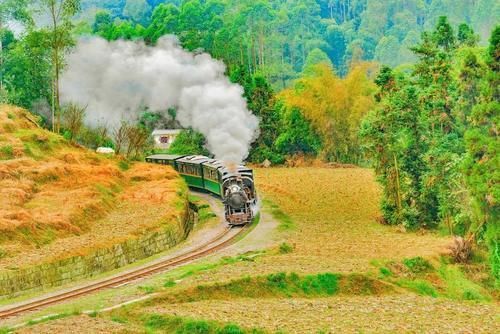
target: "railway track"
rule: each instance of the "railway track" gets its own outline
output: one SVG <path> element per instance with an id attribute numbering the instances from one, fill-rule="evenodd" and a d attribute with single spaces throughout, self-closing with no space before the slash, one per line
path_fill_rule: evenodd
<path id="1" fill-rule="evenodd" d="M 118 287 L 156 273 L 162 272 L 167 270 L 206 256 L 227 247 L 236 241 L 239 236 L 248 228 L 246 227 L 238 228 L 227 228 L 211 240 L 194 249 L 180 255 L 138 268 L 119 275 L 86 285 L 48 296 L 20 303 L 0 309 L 0 319 L 4 319 L 22 314 L 26 312 L 36 310 L 51 305 L 109 288 Z"/>

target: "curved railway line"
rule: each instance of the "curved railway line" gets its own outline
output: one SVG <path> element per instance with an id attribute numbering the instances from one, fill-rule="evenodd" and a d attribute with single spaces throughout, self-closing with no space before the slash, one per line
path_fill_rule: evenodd
<path id="1" fill-rule="evenodd" d="M 214 238 L 198 247 L 185 253 L 148 265 L 108 278 L 82 286 L 36 299 L 0 308 L 0 319 L 4 319 L 22 314 L 23 313 L 72 299 L 108 288 L 118 287 L 137 280 L 144 277 L 176 267 L 206 256 L 227 247 L 235 242 L 248 228 L 246 227 L 230 228 L 228 227 Z"/>

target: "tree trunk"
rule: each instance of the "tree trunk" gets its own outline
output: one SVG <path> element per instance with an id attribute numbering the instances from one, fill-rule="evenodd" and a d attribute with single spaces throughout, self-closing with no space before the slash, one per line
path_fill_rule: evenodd
<path id="1" fill-rule="evenodd" d="M 394 155 L 394 159 L 396 178 L 396 186 L 397 198 L 398 216 L 400 217 L 402 209 L 401 191 L 400 189 L 399 172 L 397 159 L 395 153 Z"/>

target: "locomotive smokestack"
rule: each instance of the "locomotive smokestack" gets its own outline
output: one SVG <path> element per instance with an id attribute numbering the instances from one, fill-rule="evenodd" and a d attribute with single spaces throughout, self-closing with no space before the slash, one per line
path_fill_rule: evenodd
<path id="1" fill-rule="evenodd" d="M 159 112 L 173 108 L 177 108 L 177 118 L 182 126 L 192 128 L 202 133 L 207 139 L 207 147 L 217 158 L 228 163 L 239 164 L 248 156 L 250 145 L 258 134 L 258 120 L 247 108 L 241 86 L 231 83 L 225 75 L 225 67 L 223 63 L 212 58 L 207 54 L 194 54 L 182 49 L 174 36 L 168 36 L 160 39 L 155 47 L 146 46 L 143 42 L 119 41 L 110 42 L 96 37 L 80 40 L 74 51 L 68 58 L 68 66 L 61 79 L 61 94 L 62 102 L 73 102 L 87 106 L 86 122 L 90 125 L 103 125 L 113 128 L 120 125 L 122 121 L 136 121 L 140 112 L 147 108 L 152 111 Z"/>

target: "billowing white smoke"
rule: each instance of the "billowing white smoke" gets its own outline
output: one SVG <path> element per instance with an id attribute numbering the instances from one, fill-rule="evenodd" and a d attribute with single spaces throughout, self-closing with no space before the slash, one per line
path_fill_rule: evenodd
<path id="1" fill-rule="evenodd" d="M 73 102 L 86 107 L 86 122 L 90 125 L 105 125 L 112 128 L 117 126 L 123 121 L 136 121 L 139 111 L 146 107 L 153 111 L 164 111 L 170 108 L 177 108 L 177 118 L 182 126 L 192 128 L 202 133 L 207 139 L 207 148 L 219 159 L 233 163 L 239 163 L 248 156 L 250 144 L 258 135 L 258 120 L 247 108 L 242 87 L 233 83 L 224 75 L 225 67 L 223 63 L 213 59 L 207 54 L 192 54 L 182 49 L 175 37 L 169 36 L 161 38 L 155 47 L 150 47 L 141 42 L 120 41 L 110 42 L 100 38 L 81 39 L 74 51 L 67 59 L 68 65 L 61 78 L 61 102 Z"/>

